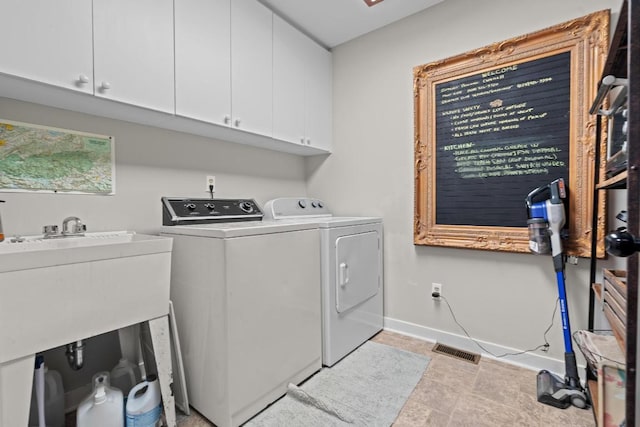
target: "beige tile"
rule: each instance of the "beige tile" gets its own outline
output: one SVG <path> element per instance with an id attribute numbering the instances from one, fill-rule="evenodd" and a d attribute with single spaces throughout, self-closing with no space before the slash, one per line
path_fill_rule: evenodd
<path id="1" fill-rule="evenodd" d="M 383 330 L 371 340 L 431 357 L 431 361 L 424 374 L 397 417 L 393 427 L 422 427 L 426 426 L 441 427 L 498 427 L 502 426 L 535 427 L 595 427 L 592 411 L 571 407 L 563 410 L 539 403 L 536 399 L 536 372 L 505 363 L 499 360 L 483 358 L 478 365 L 432 352 L 433 343 Z M 213 425 L 193 410 L 191 417 L 181 417 L 178 427 L 212 427 Z"/>
<path id="2" fill-rule="evenodd" d="M 508 367 L 492 364 L 481 364 L 472 391 L 474 393 L 492 401 L 510 406 L 517 406 L 517 400 L 520 389 L 519 381 L 515 381 L 514 370 Z"/>
<path id="3" fill-rule="evenodd" d="M 449 426 L 450 414 L 435 410 L 430 409 L 424 410 L 418 410 L 414 412 L 411 411 L 407 412 L 401 412 L 396 420 L 393 424 L 393 427 L 444 427 Z"/>
<path id="4" fill-rule="evenodd" d="M 534 393 L 518 393 L 518 395 L 515 403 L 517 404 L 516 408 L 522 413 L 525 413 L 539 420 L 543 417 L 542 416 L 546 410 L 546 406 L 538 402 L 537 397 L 535 391 Z"/>
<path id="5" fill-rule="evenodd" d="M 441 427 L 450 426 L 451 413 L 445 413 L 440 411 L 432 410 L 428 418 L 426 425 L 430 427 Z"/>
<path id="6" fill-rule="evenodd" d="M 477 394 L 472 394 L 462 395 L 451 418 L 450 425 L 458 427 L 511 427 L 517 425 L 518 410 L 485 398 Z"/>
<path id="7" fill-rule="evenodd" d="M 446 384 L 455 388 L 461 391 L 467 391 L 472 389 L 479 371 L 479 366 L 468 362 L 459 360 L 448 356 L 438 356 L 432 358 L 425 373 L 425 377 L 441 384 Z"/>
<path id="8" fill-rule="evenodd" d="M 425 376 L 418 384 L 409 398 L 409 401 L 416 405 L 441 411 L 447 413 L 452 413 L 456 405 L 461 394 L 461 390 L 456 386 L 444 383 L 439 383 Z"/>
<path id="9" fill-rule="evenodd" d="M 419 403 L 416 398 L 413 400 L 409 399 L 400 412 L 396 420 L 392 425 L 396 427 L 419 427 L 426 426 L 429 418 L 433 410 Z"/>
<path id="10" fill-rule="evenodd" d="M 527 394 L 534 395 L 534 397 L 537 393 L 537 371 L 522 368 L 516 373 L 515 378 L 518 382 L 520 386 L 520 392 Z"/>

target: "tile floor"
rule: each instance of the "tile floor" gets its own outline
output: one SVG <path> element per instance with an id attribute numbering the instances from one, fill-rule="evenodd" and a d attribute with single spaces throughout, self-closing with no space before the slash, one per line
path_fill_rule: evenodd
<path id="1" fill-rule="evenodd" d="M 478 365 L 432 352 L 433 343 L 389 332 L 384 331 L 372 338 L 373 341 L 389 345 L 431 357 L 431 361 L 423 376 L 401 411 L 393 426 L 398 427 L 417 427 L 424 426 L 447 427 L 497 427 L 501 426 L 544 427 L 591 427 L 595 425 L 591 409 L 586 410 L 573 407 L 563 410 L 541 404 L 536 401 L 536 372 L 485 358 L 481 359 Z M 213 425 L 194 411 L 190 417 L 179 416 L 178 427 L 209 427 Z"/>

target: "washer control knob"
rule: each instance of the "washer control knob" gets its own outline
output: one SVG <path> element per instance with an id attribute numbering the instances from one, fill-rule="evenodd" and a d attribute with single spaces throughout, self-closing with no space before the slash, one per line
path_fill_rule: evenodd
<path id="1" fill-rule="evenodd" d="M 299 200 L 298 202 L 298 206 L 303 209 L 306 208 L 306 201 L 304 200 Z"/>
<path id="2" fill-rule="evenodd" d="M 196 208 L 196 204 L 192 203 L 189 203 L 185 204 L 185 207 L 190 210 L 195 210 Z"/>
<path id="3" fill-rule="evenodd" d="M 250 213 L 254 211 L 253 206 L 250 202 L 244 201 L 239 204 L 240 209 L 246 213 Z"/>
<path id="4" fill-rule="evenodd" d="M 210 210 L 215 210 L 215 204 L 213 203 L 207 203 L 203 206 L 206 208 Z"/>
<path id="5" fill-rule="evenodd" d="M 318 207 L 317 203 L 314 201 L 313 200 L 311 204 L 313 208 L 314 208 Z"/>
<path id="6" fill-rule="evenodd" d="M 324 206 L 322 202 L 320 200 L 319 202 L 318 200 L 317 205 L 319 208 L 323 208 Z"/>

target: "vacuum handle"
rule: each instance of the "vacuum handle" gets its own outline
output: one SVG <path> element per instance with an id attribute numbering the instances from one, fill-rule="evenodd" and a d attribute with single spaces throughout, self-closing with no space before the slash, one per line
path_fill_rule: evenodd
<path id="1" fill-rule="evenodd" d="M 550 192 L 550 200 L 552 204 L 557 204 L 562 203 L 562 199 L 566 198 L 566 190 L 564 180 L 563 178 L 558 178 L 549 184 L 545 186 L 539 187 L 533 190 L 527 195 L 526 199 L 526 206 L 530 209 L 533 204 L 533 199 L 545 192 Z"/>

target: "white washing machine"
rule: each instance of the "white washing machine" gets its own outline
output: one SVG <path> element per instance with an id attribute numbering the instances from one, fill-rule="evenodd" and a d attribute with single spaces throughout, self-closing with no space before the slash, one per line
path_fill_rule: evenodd
<path id="1" fill-rule="evenodd" d="M 293 224 L 305 222 L 318 224 L 321 244 L 322 344 L 322 361 L 324 366 L 331 366 L 369 339 L 383 328 L 383 290 L 382 219 L 375 217 L 339 217 L 333 216 L 326 204 L 320 200 L 308 198 L 278 198 L 267 202 L 264 207 L 264 219 Z"/>
<path id="2" fill-rule="evenodd" d="M 289 383 L 299 384 L 321 368 L 320 237 L 315 223 L 284 223 L 272 221 L 259 221 L 263 214 L 253 200 L 240 200 L 163 198 L 163 220 L 162 235 L 173 237 L 171 296 L 178 326 L 190 404 L 218 427 L 234 427 L 243 423 L 285 394 Z"/>

